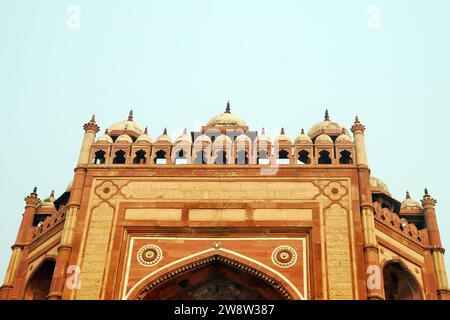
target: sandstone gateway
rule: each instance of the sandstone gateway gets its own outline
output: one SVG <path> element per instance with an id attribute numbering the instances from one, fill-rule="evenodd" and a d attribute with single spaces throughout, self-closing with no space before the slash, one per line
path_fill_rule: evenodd
<path id="1" fill-rule="evenodd" d="M 365 128 L 356 117 L 350 132 L 327 115 L 306 134 L 302 131 L 293 141 L 283 131 L 274 142 L 263 132 L 251 131 L 243 120 L 231 112 L 228 104 L 225 112 L 214 117 L 198 132 L 185 132 L 172 142 L 166 131 L 153 142 L 146 129 L 135 123 L 132 111 L 127 120 L 114 124 L 96 139 L 99 128 L 94 118 L 84 125 L 85 134 L 73 181 L 58 199 L 53 193 L 44 200 L 39 199 L 36 189 L 25 198 L 26 206 L 4 283 L 0 290 L 1 299 L 169 299 L 192 300 L 213 299 L 254 300 L 375 299 L 410 300 L 450 299 L 450 294 L 435 209 L 436 202 L 426 190 L 420 203 L 408 195 L 402 203 L 394 199 L 383 181 L 371 176 L 365 146 Z"/>

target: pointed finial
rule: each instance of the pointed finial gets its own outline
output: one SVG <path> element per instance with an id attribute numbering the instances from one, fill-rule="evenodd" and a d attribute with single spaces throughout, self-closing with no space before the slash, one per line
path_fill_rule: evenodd
<path id="1" fill-rule="evenodd" d="M 409 191 L 406 191 L 406 199 L 411 199 L 411 197 Z"/>
<path id="2" fill-rule="evenodd" d="M 146 126 L 144 132 L 145 135 L 148 135 L 148 126 Z"/>
<path id="3" fill-rule="evenodd" d="M 281 128 L 281 135 L 285 135 L 285 131 L 284 128 L 285 127 Z"/>
<path id="4" fill-rule="evenodd" d="M 96 123 L 95 114 L 93 114 L 90 121 L 87 123 L 83 125 L 84 130 L 86 131 L 90 130 L 95 132 L 93 133 L 95 133 L 99 132 L 100 128 Z"/>
<path id="5" fill-rule="evenodd" d="M 355 121 L 352 127 L 351 126 L 351 130 L 354 134 L 359 133 L 360 133 L 364 134 L 365 130 L 366 129 L 364 125 L 362 125 L 360 121 L 358 116 L 356 116 L 355 119 Z"/>
<path id="6" fill-rule="evenodd" d="M 134 119 L 133 110 L 131 109 L 129 113 L 128 120 L 129 121 L 133 121 Z"/>
<path id="7" fill-rule="evenodd" d="M 187 128 L 184 128 L 183 133 L 183 135 L 187 135 L 188 131 L 187 132 Z"/>
<path id="8" fill-rule="evenodd" d="M 167 135 L 167 128 L 165 128 L 163 132 L 164 135 Z"/>
<path id="9" fill-rule="evenodd" d="M 305 133 L 304 129 L 302 127 L 301 132 L 301 134 L 304 135 Z"/>
<path id="10" fill-rule="evenodd" d="M 425 188 L 424 193 L 426 196 L 429 196 L 429 193 L 427 188 Z"/>
<path id="11" fill-rule="evenodd" d="M 330 121 L 329 112 L 327 108 L 325 112 L 325 118 L 324 116 L 325 121 Z"/>
<path id="12" fill-rule="evenodd" d="M 265 135 L 266 133 L 264 126 L 261 131 L 261 135 Z"/>
<path id="13" fill-rule="evenodd" d="M 231 113 L 231 108 L 230 103 L 228 100 L 226 107 L 225 113 Z"/>
<path id="14" fill-rule="evenodd" d="M 35 186 L 30 194 L 31 195 L 26 196 L 24 200 L 25 201 L 27 205 L 33 205 L 33 206 L 37 205 L 40 200 L 38 198 L 37 190 L 37 186 Z"/>
<path id="15" fill-rule="evenodd" d="M 53 189 L 52 191 L 49 198 L 51 201 L 54 201 L 55 197 L 55 192 Z"/>
<path id="16" fill-rule="evenodd" d="M 109 135 L 109 130 L 108 127 L 105 131 L 105 135 Z"/>

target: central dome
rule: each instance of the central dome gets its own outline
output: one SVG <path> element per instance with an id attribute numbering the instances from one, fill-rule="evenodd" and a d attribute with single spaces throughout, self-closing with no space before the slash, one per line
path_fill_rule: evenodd
<path id="1" fill-rule="evenodd" d="M 230 104 L 228 101 L 227 106 L 225 112 L 215 116 L 207 123 L 207 126 L 246 126 L 246 124 L 244 120 L 240 117 L 236 115 L 231 113 L 230 108 Z"/>
<path id="2" fill-rule="evenodd" d="M 344 131 L 348 136 L 350 132 L 338 123 L 330 120 L 328 109 L 325 114 L 325 118 L 324 121 L 318 123 L 311 128 L 308 132 L 308 136 L 312 139 L 313 139 L 323 134 L 330 135 L 328 136 L 335 137 L 340 136 Z"/>
<path id="3" fill-rule="evenodd" d="M 143 134 L 145 130 L 139 125 L 135 122 L 134 121 L 133 115 L 133 111 L 130 111 L 129 115 L 127 120 L 121 121 L 114 124 L 109 128 L 109 135 L 114 137 L 119 136 L 126 133 L 127 134 L 134 137 L 135 138 L 137 138 Z"/>

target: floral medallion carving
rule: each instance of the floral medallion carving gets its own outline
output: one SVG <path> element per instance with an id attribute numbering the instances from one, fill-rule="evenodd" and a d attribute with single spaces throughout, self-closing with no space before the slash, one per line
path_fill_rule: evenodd
<path id="1" fill-rule="evenodd" d="M 96 194 L 103 200 L 108 200 L 110 199 L 118 193 L 119 189 L 113 182 L 109 181 L 105 181 L 99 185 L 95 190 Z"/>
<path id="2" fill-rule="evenodd" d="M 291 247 L 289 246 L 280 246 L 273 251 L 272 256 L 272 260 L 274 264 L 280 267 L 284 268 L 288 268 L 294 265 L 297 261 L 297 254 L 295 250 Z"/>
<path id="3" fill-rule="evenodd" d="M 144 246 L 138 251 L 137 258 L 140 264 L 147 267 L 156 265 L 160 262 L 163 256 L 161 248 L 155 245 L 147 245 L 145 246 Z"/>
<path id="4" fill-rule="evenodd" d="M 335 181 L 332 181 L 324 187 L 323 191 L 324 193 L 330 200 L 335 201 L 341 200 L 347 193 L 348 192 L 346 187 L 339 182 Z"/>

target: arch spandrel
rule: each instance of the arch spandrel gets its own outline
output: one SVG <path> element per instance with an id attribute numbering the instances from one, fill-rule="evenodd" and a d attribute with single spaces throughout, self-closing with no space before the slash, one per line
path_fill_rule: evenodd
<path id="1" fill-rule="evenodd" d="M 272 268 L 252 259 L 228 250 L 218 249 L 210 249 L 193 255 L 186 259 L 181 259 L 168 265 L 163 266 L 144 277 L 137 283 L 133 286 L 123 298 L 128 300 L 145 299 L 146 295 L 159 288 L 166 283 L 181 276 L 208 266 L 217 263 L 238 271 L 261 282 L 272 288 L 273 292 L 276 292 L 280 298 L 274 300 L 305 300 L 305 298 L 296 286 L 289 281 L 284 275 Z"/>

